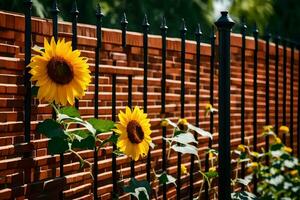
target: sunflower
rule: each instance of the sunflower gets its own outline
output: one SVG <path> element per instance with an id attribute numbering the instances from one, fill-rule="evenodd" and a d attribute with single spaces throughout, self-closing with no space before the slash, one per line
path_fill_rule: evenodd
<path id="1" fill-rule="evenodd" d="M 117 143 L 117 146 L 122 152 L 136 161 L 141 157 L 145 157 L 148 153 L 150 142 L 151 144 L 152 140 L 150 136 L 151 132 L 150 125 L 150 119 L 147 118 L 147 114 L 143 113 L 143 111 L 136 106 L 133 111 L 127 106 L 125 113 L 121 111 L 118 115 L 119 121 L 116 125 L 116 129 L 114 130 L 119 136 Z"/>
<path id="2" fill-rule="evenodd" d="M 44 99 L 49 102 L 54 102 L 58 104 L 65 105 L 69 104 L 73 105 L 75 98 L 82 98 L 91 80 L 90 72 L 89 67 L 87 63 L 87 58 L 80 57 L 80 51 L 76 50 L 72 51 L 71 41 L 66 43 L 64 39 L 60 40 L 56 43 L 53 36 L 49 45 L 48 39 L 44 39 L 44 50 L 39 50 L 33 49 L 41 54 L 39 55 L 33 56 L 29 65 L 31 67 L 30 72 L 31 76 L 31 81 L 36 81 L 36 84 L 39 88 L 37 98 L 41 100 Z"/>

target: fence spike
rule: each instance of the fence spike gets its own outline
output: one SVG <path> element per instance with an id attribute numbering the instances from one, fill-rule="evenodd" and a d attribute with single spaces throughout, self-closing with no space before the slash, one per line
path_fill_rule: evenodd
<path id="1" fill-rule="evenodd" d="M 198 23 L 195 31 L 195 35 L 198 36 L 202 36 L 202 32 L 201 28 L 200 23 Z"/>
<path id="2" fill-rule="evenodd" d="M 53 2 L 51 12 L 53 14 L 58 14 L 60 11 L 58 8 L 57 0 L 53 0 Z"/>
<path id="3" fill-rule="evenodd" d="M 128 23 L 127 16 L 126 18 L 126 14 L 124 11 L 123 16 L 121 20 L 121 24 L 122 26 L 126 26 Z"/>
<path id="4" fill-rule="evenodd" d="M 79 15 L 79 13 L 77 5 L 77 1 L 75 0 L 74 1 L 72 7 L 71 13 L 74 15 Z"/>
<path id="5" fill-rule="evenodd" d="M 166 19 L 165 16 L 162 16 L 161 21 L 160 29 L 161 31 L 165 31 L 169 28 L 168 27 L 166 23 Z"/>
<path id="6" fill-rule="evenodd" d="M 144 28 L 148 28 L 150 25 L 148 21 L 147 15 L 145 13 L 142 25 Z"/>
<path id="7" fill-rule="evenodd" d="M 181 24 L 180 31 L 183 33 L 187 32 L 186 24 L 184 18 L 182 18 L 182 23 Z"/>
<path id="8" fill-rule="evenodd" d="M 100 3 L 101 2 L 97 3 L 96 10 L 96 16 L 101 18 L 102 17 L 105 15 L 102 13 L 102 11 Z"/>

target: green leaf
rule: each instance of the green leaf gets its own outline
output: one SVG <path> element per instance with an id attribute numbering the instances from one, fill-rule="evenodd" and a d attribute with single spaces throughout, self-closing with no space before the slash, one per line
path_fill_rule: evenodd
<path id="1" fill-rule="evenodd" d="M 42 122 L 40 122 L 37 126 L 37 132 L 40 133 L 44 134 L 46 137 L 51 138 L 58 137 L 62 138 L 66 138 L 67 137 L 64 132 L 64 131 L 59 123 L 52 119 L 47 119 Z"/>
<path id="2" fill-rule="evenodd" d="M 249 184 L 252 180 L 253 176 L 251 175 L 246 176 L 243 180 L 242 178 L 237 178 L 236 182 L 237 180 L 237 182 L 246 186 L 249 185 Z"/>
<path id="3" fill-rule="evenodd" d="M 193 134 L 188 132 L 189 133 L 185 133 L 177 135 L 172 138 L 163 138 L 164 140 L 173 142 L 177 142 L 182 144 L 197 143 L 195 144 L 199 143 L 195 140 L 195 138 Z"/>
<path id="4" fill-rule="evenodd" d="M 91 150 L 95 148 L 95 137 L 92 135 L 90 135 L 84 139 L 80 140 L 80 141 L 76 139 L 74 140 L 72 144 L 72 148 L 88 149 L 92 149 Z"/>
<path id="5" fill-rule="evenodd" d="M 218 177 L 218 172 L 216 171 L 207 171 L 209 172 L 205 172 L 205 174 L 208 179 L 212 179 Z"/>
<path id="6" fill-rule="evenodd" d="M 98 133 L 103 133 L 111 131 L 115 126 L 115 123 L 113 121 L 109 120 L 104 120 L 93 118 L 92 118 L 87 121 L 95 128 Z"/>
<path id="7" fill-rule="evenodd" d="M 278 144 L 271 145 L 271 146 L 270 150 L 273 151 L 281 150 L 281 149 L 283 146 L 284 145 L 280 143 Z"/>
<path id="8" fill-rule="evenodd" d="M 125 187 L 123 187 L 124 192 L 127 193 L 131 194 L 137 198 L 139 200 L 148 200 L 150 195 L 151 188 L 149 183 L 145 180 L 139 181 L 134 178 L 131 178 L 129 182 L 129 186 Z"/>
<path id="9" fill-rule="evenodd" d="M 67 107 L 63 107 L 59 109 L 59 113 L 62 114 L 68 115 L 70 117 L 76 117 L 80 118 L 80 114 L 78 110 L 74 107 L 69 106 Z"/>
<path id="10" fill-rule="evenodd" d="M 198 157 L 198 150 L 195 146 L 191 145 L 187 144 L 189 145 L 178 146 L 180 145 L 174 144 L 176 145 L 172 145 L 171 147 L 174 151 L 179 152 L 183 154 L 192 154 Z"/>
<path id="11" fill-rule="evenodd" d="M 160 184 L 166 184 L 166 185 L 171 183 L 175 185 L 176 186 L 177 186 L 176 183 L 176 178 L 172 177 L 174 176 L 169 175 L 165 172 L 159 175 L 157 175 L 158 179 Z"/>
<path id="12" fill-rule="evenodd" d="M 32 86 L 31 89 L 31 95 L 34 97 L 36 97 L 38 93 L 39 87 L 37 86 Z"/>
<path id="13" fill-rule="evenodd" d="M 70 132 L 71 135 L 74 135 L 77 140 L 80 141 L 87 138 L 88 136 L 92 136 L 90 132 L 86 130 L 78 130 Z"/>
<path id="14" fill-rule="evenodd" d="M 64 139 L 59 137 L 55 137 L 55 138 L 50 139 L 48 143 L 48 148 L 49 152 L 51 155 L 58 154 L 66 152 L 69 148 L 68 141 Z"/>

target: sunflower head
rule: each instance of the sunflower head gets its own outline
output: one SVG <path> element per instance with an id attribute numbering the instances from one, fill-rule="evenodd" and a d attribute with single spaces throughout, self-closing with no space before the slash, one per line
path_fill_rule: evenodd
<path id="1" fill-rule="evenodd" d="M 87 63 L 87 59 L 83 57 L 80 57 L 80 50 L 72 50 L 71 42 L 65 42 L 64 38 L 56 43 L 53 36 L 50 43 L 44 38 L 44 51 L 34 49 L 39 53 L 39 55 L 33 56 L 29 65 L 31 68 L 29 72 L 32 76 L 30 81 L 34 81 L 39 88 L 37 96 L 40 100 L 44 99 L 49 102 L 54 102 L 58 104 L 65 105 L 69 104 L 73 105 L 76 98 L 82 98 L 91 80 L 90 72 L 89 67 Z"/>
<path id="2" fill-rule="evenodd" d="M 150 136 L 151 132 L 150 125 L 150 119 L 147 118 L 147 114 L 143 113 L 143 111 L 136 106 L 133 111 L 127 106 L 125 113 L 121 111 L 118 115 L 119 121 L 116 125 L 116 129 L 114 130 L 119 136 L 117 143 L 117 146 L 122 152 L 136 161 L 141 157 L 145 157 L 148 153 L 150 142 L 151 144 L 152 140 Z"/>
<path id="3" fill-rule="evenodd" d="M 290 171 L 290 175 L 293 177 L 297 176 L 298 172 L 298 171 L 299 170 L 295 169 Z"/>
<path id="4" fill-rule="evenodd" d="M 291 153 L 293 151 L 292 148 L 285 146 L 284 146 L 283 150 L 288 153 Z"/>

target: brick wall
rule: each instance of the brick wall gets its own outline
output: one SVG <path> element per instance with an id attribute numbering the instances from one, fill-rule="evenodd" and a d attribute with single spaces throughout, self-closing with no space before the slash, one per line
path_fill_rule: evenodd
<path id="1" fill-rule="evenodd" d="M 25 144 L 23 134 L 23 101 L 24 89 L 23 85 L 24 53 L 24 16 L 0 11 L 0 199 L 22 199 L 57 198 L 55 191 L 63 188 L 65 199 L 91 199 L 92 179 L 88 173 L 88 169 L 80 170 L 79 164 L 73 155 L 66 154 L 64 168 L 65 178 L 54 178 L 59 176 L 59 156 L 51 156 L 47 154 L 47 139 L 35 132 L 37 122 L 51 117 L 51 108 L 44 103 L 34 99 L 32 103 L 31 144 Z M 127 75 L 133 75 L 133 105 L 143 106 L 142 92 L 143 88 L 143 53 L 142 34 L 131 32 L 127 33 L 127 46 L 124 50 L 121 46 L 121 34 L 119 30 L 103 29 L 102 39 L 103 43 L 100 55 L 101 62 L 99 84 L 99 114 L 101 118 L 111 118 L 111 74 L 117 74 L 117 110 L 123 109 L 127 104 Z M 161 72 L 161 36 L 149 35 L 148 110 L 152 125 L 154 143 L 159 146 L 152 152 L 152 157 L 157 169 L 161 167 L 161 146 L 162 140 L 159 125 L 160 110 Z M 175 121 L 180 114 L 180 40 L 176 38 L 167 38 L 167 71 L 166 108 L 167 116 Z M 232 44 L 231 49 L 231 139 L 232 148 L 240 143 L 241 45 L 241 35 L 232 34 L 231 39 Z M 190 123 L 195 121 L 195 90 L 196 80 L 195 53 L 196 47 L 194 41 L 186 41 L 186 95 L 185 114 Z M 254 44 L 253 37 L 248 37 L 246 43 L 246 97 L 245 128 L 246 142 L 252 145 L 253 77 L 253 56 Z M 209 118 L 204 117 L 205 104 L 209 102 L 210 44 L 201 44 L 201 61 L 200 104 L 201 128 L 209 130 Z M 111 170 L 111 159 L 112 147 L 99 151 L 98 195 L 105 199 L 110 199 L 110 193 L 112 189 Z M 265 42 L 260 39 L 258 57 L 258 134 L 264 125 L 265 95 Z M 95 26 L 79 24 L 78 29 L 78 48 L 82 51 L 82 55 L 89 58 L 90 68 L 93 73 L 96 42 L 96 33 Z M 32 45 L 42 45 L 44 37 L 50 38 L 52 30 L 51 20 L 36 18 L 32 19 Z M 274 124 L 275 100 L 275 46 L 271 42 L 270 51 L 270 114 L 271 124 Z M 80 102 L 80 112 L 85 119 L 93 116 L 94 94 L 94 86 L 90 84 L 87 94 Z M 294 131 L 296 127 L 299 52 L 295 50 L 294 93 Z M 126 183 L 130 173 L 129 159 L 125 157 L 118 157 L 118 174 L 124 177 Z M 283 74 L 282 61 L 283 50 L 280 46 L 279 87 L 280 102 L 279 115 L 280 123 L 282 119 Z M 287 54 L 287 121 L 289 125 L 290 91 L 290 65 L 291 51 L 288 47 Z M 71 23 L 61 22 L 59 26 L 59 36 L 71 41 Z M 137 179 L 145 177 L 145 160 L 136 162 Z M 175 152 L 168 161 L 170 174 L 176 175 L 176 165 L 177 157 Z M 204 151 L 207 147 L 209 140 L 199 137 L 200 153 L 204 160 Z M 218 69 L 214 70 L 215 96 L 215 107 L 217 107 L 218 75 Z M 182 194 L 186 195 L 188 191 L 188 175 L 182 177 Z M 93 151 L 79 151 L 83 158 L 93 161 Z M 217 148 L 218 131 L 217 116 L 215 116 L 214 147 Z M 168 197 L 175 197 L 175 186 L 168 186 Z M 23 152 L 32 152 L 32 158 L 22 158 Z M 259 147 L 264 146 L 264 138 L 258 136 Z M 189 167 L 189 156 L 182 157 L 184 163 Z M 200 184 L 199 174 L 194 184 L 197 189 Z M 123 195 L 121 199 L 128 199 L 128 195 Z M 216 61 L 215 69 L 219 67 Z"/>

